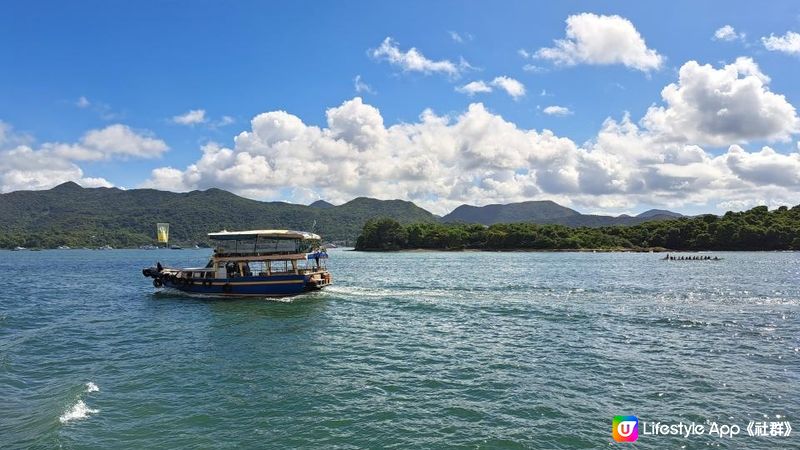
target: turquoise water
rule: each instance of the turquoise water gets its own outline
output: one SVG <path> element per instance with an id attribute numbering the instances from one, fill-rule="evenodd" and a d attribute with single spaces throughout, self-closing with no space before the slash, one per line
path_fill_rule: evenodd
<path id="1" fill-rule="evenodd" d="M 228 448 L 255 447 L 364 448 L 606 448 L 613 445 L 640 448 L 798 448 L 800 428 L 800 253 L 726 253 L 722 262 L 664 262 L 655 254 L 581 253 L 422 253 L 374 254 L 333 250 L 329 264 L 336 284 L 325 291 L 282 302 L 258 300 L 207 300 L 157 295 L 139 270 L 156 262 L 202 264 L 209 251 L 76 251 L 0 252 L 0 448 Z M 637 415 L 639 419 L 669 423 L 711 420 L 745 427 L 750 420 L 789 420 L 796 430 L 790 438 L 641 436 L 636 444 L 615 444 L 610 436 L 613 415 Z"/>

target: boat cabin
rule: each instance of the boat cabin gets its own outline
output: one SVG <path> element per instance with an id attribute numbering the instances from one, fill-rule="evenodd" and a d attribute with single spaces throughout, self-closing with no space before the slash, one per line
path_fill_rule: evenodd
<path id="1" fill-rule="evenodd" d="M 241 232 L 226 232 L 212 233 L 208 235 L 214 243 L 214 255 L 205 267 L 185 268 L 178 270 L 177 278 L 200 280 L 205 279 L 233 279 L 247 277 L 268 277 L 280 275 L 304 275 L 326 270 L 327 253 L 320 249 L 320 237 L 312 233 L 284 230 L 256 230 Z"/>

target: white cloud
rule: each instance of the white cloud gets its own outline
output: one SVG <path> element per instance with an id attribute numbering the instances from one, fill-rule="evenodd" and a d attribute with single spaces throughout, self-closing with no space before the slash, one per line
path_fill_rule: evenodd
<path id="1" fill-rule="evenodd" d="M 742 179 L 761 185 L 773 184 L 780 186 L 800 186 L 800 153 L 782 154 L 769 147 L 763 147 L 758 153 L 748 153 L 739 146 L 735 145 L 730 147 L 726 155 L 726 162 L 731 170 Z"/>
<path id="2" fill-rule="evenodd" d="M 408 199 L 441 214 L 462 203 L 483 204 L 548 198 L 578 208 L 630 209 L 639 204 L 672 207 L 765 199 L 773 203 L 787 201 L 798 196 L 798 154 L 781 154 L 771 149 L 750 153 L 736 146 L 717 157 L 696 145 L 665 140 L 659 132 L 640 127 L 627 116 L 620 120 L 607 119 L 595 138 L 581 146 L 548 130 L 524 129 L 475 103 L 457 117 L 441 116 L 425 109 L 417 121 L 386 126 L 379 111 L 357 97 L 327 111 L 325 128 L 305 124 L 300 118 L 283 111 L 271 111 L 254 117 L 250 129 L 237 135 L 231 147 L 215 144 L 205 145 L 201 159 L 185 168 L 163 167 L 155 170 L 144 186 L 177 190 L 222 187 L 252 198 L 273 199 L 280 195 L 297 202 L 321 198 L 338 203 L 360 196 Z"/>
<path id="3" fill-rule="evenodd" d="M 479 80 L 470 82 L 462 86 L 457 87 L 454 89 L 458 92 L 464 93 L 470 96 L 480 93 L 488 93 L 492 92 L 492 87 L 485 83 L 484 81 Z"/>
<path id="4" fill-rule="evenodd" d="M 83 160 L 88 161 L 109 159 L 113 157 L 156 159 L 169 149 L 164 141 L 150 136 L 148 132 L 142 133 L 136 132 L 126 125 L 114 124 L 104 128 L 87 132 L 78 143 L 73 144 L 55 143 L 46 143 L 42 145 L 42 149 L 67 160 Z"/>
<path id="5" fill-rule="evenodd" d="M 481 80 L 472 81 L 462 86 L 455 87 L 455 91 L 466 94 L 470 96 L 481 93 L 488 93 L 493 92 L 493 87 L 501 89 L 514 99 L 517 100 L 526 94 L 525 86 L 517 80 L 506 76 L 498 76 L 488 83 Z"/>
<path id="6" fill-rule="evenodd" d="M 532 64 L 526 64 L 523 66 L 523 70 L 527 72 L 534 73 L 543 73 L 547 72 L 547 69 L 543 67 Z"/>
<path id="7" fill-rule="evenodd" d="M 452 40 L 457 43 L 462 43 L 473 40 L 473 36 L 471 34 L 467 33 L 460 33 L 453 31 L 448 31 L 448 33 Z"/>
<path id="8" fill-rule="evenodd" d="M 103 120 L 118 120 L 123 117 L 124 114 L 113 111 L 109 104 L 95 100 L 90 100 L 85 96 L 80 96 L 74 103 L 74 107 L 91 111 L 95 113 Z"/>
<path id="9" fill-rule="evenodd" d="M 21 142 L 31 142 L 30 137 L 23 135 L 16 135 L 8 125 L 0 121 L 0 166 L 0 192 L 9 192 L 17 190 L 28 190 L 47 189 L 67 181 L 74 181 L 86 187 L 112 187 L 111 183 L 102 178 L 85 177 L 81 168 L 71 161 L 47 149 L 35 150 L 27 144 Z"/>
<path id="10" fill-rule="evenodd" d="M 169 148 L 162 140 L 150 136 L 145 132 L 136 132 L 127 126 L 120 124 L 111 125 L 102 129 L 90 130 L 75 144 L 52 142 L 45 143 L 37 148 L 32 147 L 33 139 L 28 136 L 15 134 L 10 126 L 0 121 L 0 192 L 29 189 L 47 189 L 67 181 L 74 181 L 86 187 L 112 187 L 111 183 L 106 179 L 97 177 L 85 177 L 82 168 L 77 165 L 75 161 L 104 160 L 115 158 L 153 158 L 159 156 Z"/>
<path id="11" fill-rule="evenodd" d="M 660 69 L 665 59 L 653 49 L 648 48 L 644 40 L 631 22 L 627 19 L 616 15 L 610 16 L 583 13 L 566 18 L 566 39 L 555 40 L 555 47 L 539 49 L 534 56 L 543 59 L 550 60 L 559 65 L 573 66 L 579 64 L 607 65 L 612 64 L 622 64 L 627 67 L 646 72 Z"/>
<path id="12" fill-rule="evenodd" d="M 235 123 L 235 119 L 233 117 L 226 115 L 224 115 L 217 121 L 213 123 L 213 126 L 217 128 L 227 126 L 232 124 Z"/>
<path id="13" fill-rule="evenodd" d="M 733 63 L 718 69 L 692 61 L 687 62 L 680 69 L 678 82 L 666 86 L 661 93 L 667 107 L 651 106 L 643 120 L 649 130 L 660 133 L 664 139 L 698 144 L 723 145 L 760 139 L 772 141 L 789 139 L 791 135 L 798 132 L 798 118 L 794 107 L 781 95 L 771 92 L 768 86 L 770 79 L 761 72 L 757 64 L 750 58 L 740 57 Z"/>
<path id="14" fill-rule="evenodd" d="M 399 44 L 390 37 L 387 37 L 378 48 L 371 51 L 370 53 L 373 58 L 387 61 L 392 64 L 399 67 L 405 72 L 420 72 L 425 74 L 436 73 L 442 73 L 456 78 L 463 70 L 471 66 L 463 59 L 458 65 L 448 60 L 441 60 L 437 61 L 426 58 L 420 51 L 413 47 L 407 51 L 403 52 L 399 47 Z"/>
<path id="15" fill-rule="evenodd" d="M 376 94 L 375 90 L 365 82 L 362 79 L 361 75 L 357 75 L 354 79 L 354 88 L 357 93 L 363 93 Z"/>
<path id="16" fill-rule="evenodd" d="M 768 37 L 762 37 L 761 40 L 765 48 L 770 51 L 776 51 L 794 55 L 800 54 L 800 33 L 789 31 L 782 36 L 776 36 L 772 34 Z"/>
<path id="17" fill-rule="evenodd" d="M 724 25 L 724 26 L 716 30 L 713 37 L 714 40 L 725 41 L 729 42 L 738 40 L 743 41 L 747 38 L 745 33 L 737 33 L 735 29 L 730 25 Z"/>
<path id="18" fill-rule="evenodd" d="M 172 122 L 182 125 L 186 125 L 191 126 L 207 122 L 206 113 L 205 109 L 197 109 L 195 110 L 191 110 L 183 114 L 174 116 L 172 118 Z"/>
<path id="19" fill-rule="evenodd" d="M 506 76 L 497 76 L 491 83 L 491 85 L 499 88 L 504 90 L 509 95 L 516 100 L 524 96 L 526 92 L 525 86 L 517 80 Z"/>
<path id="20" fill-rule="evenodd" d="M 554 105 L 545 107 L 542 111 L 547 115 L 560 116 L 566 116 L 574 113 L 568 108 L 563 106 Z"/>
<path id="21" fill-rule="evenodd" d="M 67 181 L 74 181 L 87 187 L 112 187 L 111 183 L 102 178 L 84 178 L 82 169 L 75 164 L 45 151 L 36 151 L 27 146 L 20 146 L 13 149 L 0 152 L 0 192 L 9 192 L 17 190 L 33 190 L 48 189 Z"/>

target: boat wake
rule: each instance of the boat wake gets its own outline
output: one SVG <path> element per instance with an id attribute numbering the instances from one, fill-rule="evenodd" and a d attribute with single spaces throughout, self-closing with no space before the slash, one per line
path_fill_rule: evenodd
<path id="1" fill-rule="evenodd" d="M 193 293 L 182 291 L 178 289 L 169 288 L 165 288 L 155 292 L 152 295 L 157 298 L 188 298 L 206 300 L 233 301 L 238 300 L 263 300 L 284 303 L 290 303 L 308 293 L 303 293 L 296 296 L 275 297 L 265 296 L 223 296 L 212 294 Z"/>
<path id="2" fill-rule="evenodd" d="M 99 409 L 90 408 L 80 397 L 75 404 L 74 404 L 58 418 L 62 425 L 72 421 L 83 419 L 87 417 L 91 414 L 99 413 Z M 99 388 L 94 382 L 87 382 L 85 393 L 99 392 Z"/>

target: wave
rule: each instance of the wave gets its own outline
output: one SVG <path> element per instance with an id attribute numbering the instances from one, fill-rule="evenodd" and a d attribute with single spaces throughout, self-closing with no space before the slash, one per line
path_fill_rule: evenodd
<path id="1" fill-rule="evenodd" d="M 76 403 L 59 417 L 59 421 L 63 424 L 76 420 L 79 420 L 87 417 L 91 414 L 95 414 L 99 412 L 99 409 L 90 408 L 83 400 L 79 398 Z M 85 392 L 88 393 L 98 392 L 100 390 L 97 384 L 91 381 L 85 384 Z"/>
<path id="2" fill-rule="evenodd" d="M 94 414 L 100 411 L 97 409 L 93 409 L 88 407 L 83 400 L 78 400 L 70 409 L 62 414 L 59 419 L 62 424 L 64 424 L 74 420 L 79 420 L 88 417 L 89 414 Z"/>

